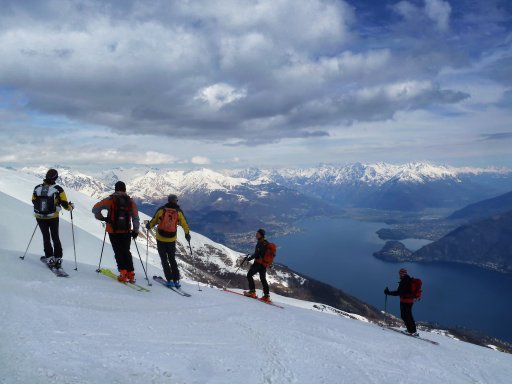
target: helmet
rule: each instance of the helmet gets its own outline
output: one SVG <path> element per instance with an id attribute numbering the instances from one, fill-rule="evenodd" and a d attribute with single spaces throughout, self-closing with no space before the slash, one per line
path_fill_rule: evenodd
<path id="1" fill-rule="evenodd" d="M 177 203 L 178 201 L 178 196 L 174 194 L 170 194 L 168 197 L 168 202 L 171 203 Z"/>

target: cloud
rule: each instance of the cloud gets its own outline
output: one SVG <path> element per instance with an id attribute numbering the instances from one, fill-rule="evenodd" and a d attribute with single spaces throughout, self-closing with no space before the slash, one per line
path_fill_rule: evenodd
<path id="1" fill-rule="evenodd" d="M 451 6 L 447 1 L 439 0 L 425 0 L 425 7 L 424 9 L 427 16 L 433 21 L 434 21 L 437 27 L 440 31 L 444 31 L 448 30 L 451 11 Z"/>
<path id="2" fill-rule="evenodd" d="M 449 28 L 450 17 L 452 9 L 449 2 L 441 0 L 424 0 L 424 6 L 422 7 L 416 5 L 408 1 L 401 1 L 392 6 L 392 9 L 406 20 L 416 24 L 416 26 L 423 23 L 423 20 L 428 19 L 436 25 L 437 30 L 444 32 L 448 30 Z"/>
<path id="3" fill-rule="evenodd" d="M 228 84 L 219 83 L 213 85 L 202 88 L 199 92 L 196 98 L 204 101 L 208 103 L 213 109 L 217 110 L 221 109 L 224 105 L 230 104 L 242 98 L 246 97 L 247 93 L 245 89 L 238 90 L 228 85 Z"/>
<path id="4" fill-rule="evenodd" d="M 201 165 L 206 165 L 211 164 L 211 160 L 209 158 L 201 156 L 193 156 L 191 160 L 192 164 Z"/>
<path id="5" fill-rule="evenodd" d="M 471 129 L 473 140 L 488 132 L 504 132 L 502 115 L 510 116 L 511 55 L 510 12 L 502 0 L 465 0 L 458 2 L 435 0 L 398 1 L 389 7 L 385 2 L 359 2 L 351 0 L 291 0 L 163 1 L 141 2 L 133 0 L 35 1 L 0 0 L 0 132 L 3 144 L 2 158 L 35 161 L 42 158 L 66 158 L 69 162 L 163 164 L 190 164 L 191 153 L 199 153 L 215 164 L 237 157 L 249 162 L 246 152 L 267 159 L 291 157 L 314 160 L 304 152 L 297 156 L 294 148 L 302 144 L 311 146 L 315 156 L 324 156 L 318 149 L 356 129 L 362 129 L 372 152 L 374 138 L 383 136 L 396 141 L 403 139 L 391 128 L 403 114 L 432 113 L 443 125 L 445 116 L 462 116 L 460 124 L 475 120 L 485 112 L 489 122 Z M 263 150 L 277 144 L 288 149 L 276 156 Z M 412 141 L 424 131 L 408 131 Z M 466 138 L 461 127 L 460 141 Z"/>
<path id="6" fill-rule="evenodd" d="M 321 136 L 339 122 L 373 120 L 383 116 L 391 116 L 403 105 L 387 98 L 389 113 L 372 115 L 372 103 L 365 112 L 364 99 L 359 99 L 358 113 L 351 112 L 348 119 L 338 118 L 347 112 L 338 101 L 350 99 L 356 88 L 375 87 L 417 76 L 421 69 L 410 63 L 410 73 L 397 73 L 395 65 L 398 58 L 391 48 L 366 48 L 358 44 L 356 10 L 344 1 L 309 0 L 304 2 L 263 0 L 258 2 L 241 1 L 156 2 L 144 5 L 135 1 L 109 2 L 92 1 L 76 3 L 55 0 L 47 3 L 7 2 L 7 12 L 0 16 L 0 82 L 14 88 L 28 100 L 26 108 L 48 114 L 63 115 L 74 121 L 108 127 L 124 134 L 149 134 L 222 141 L 231 138 L 244 142 L 255 142 L 262 133 L 275 139 Z M 302 110 L 312 110 L 317 116 L 326 107 L 339 110 L 327 113 L 335 119 L 296 121 Z M 429 13 L 441 20 L 443 6 L 432 2 Z"/>

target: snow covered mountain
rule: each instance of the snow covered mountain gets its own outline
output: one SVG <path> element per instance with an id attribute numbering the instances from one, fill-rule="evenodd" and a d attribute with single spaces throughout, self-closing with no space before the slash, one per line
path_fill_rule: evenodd
<path id="1" fill-rule="evenodd" d="M 500 169 L 458 168 L 421 163 L 412 163 L 397 165 L 383 163 L 369 164 L 356 163 L 343 166 L 326 165 L 302 169 L 277 169 L 273 170 L 253 168 L 241 170 L 214 171 L 206 168 L 187 171 L 169 170 L 150 168 L 118 168 L 88 175 L 69 169 L 60 167 L 62 184 L 96 198 L 107 195 L 117 180 L 125 180 L 130 195 L 136 199 L 142 211 L 152 216 L 157 206 L 165 202 L 167 194 L 174 193 L 180 197 L 180 204 L 187 214 L 193 227 L 217 241 L 233 246 L 246 246 L 256 227 L 264 227 L 276 234 L 284 234 L 291 230 L 293 223 L 305 217 L 338 214 L 344 209 L 353 207 L 403 211 L 421 211 L 427 208 L 447 207 L 455 209 L 509 191 L 512 187 L 512 171 Z M 47 168 L 22 168 L 21 171 L 43 178 Z"/>
<path id="2" fill-rule="evenodd" d="M 203 285 L 200 292 L 192 278 L 211 271 L 196 271 L 187 262 L 192 257 L 183 257 L 180 263 L 188 277 L 183 286 L 193 297 L 184 298 L 159 285 L 153 285 L 148 293 L 131 290 L 95 272 L 103 237 L 103 229 L 90 213 L 91 198 L 69 189 L 67 194 L 76 204 L 74 219 L 78 269 L 74 271 L 73 249 L 68 213 L 61 214 L 61 233 L 65 258 L 64 265 L 71 276 L 67 279 L 54 277 L 37 259 L 42 240 L 37 231 L 24 262 L 18 258 L 24 252 L 33 228 L 32 208 L 25 197 L 39 179 L 0 168 L 0 213 L 10 219 L 0 221 L 0 267 L 4 273 L 0 282 L 0 316 L 0 383 L 124 383 L 337 383 L 379 382 L 384 384 L 401 382 L 434 383 L 506 383 L 512 374 L 512 356 L 444 336 L 442 332 L 423 333 L 427 338 L 440 342 L 437 346 L 383 329 L 361 317 L 344 313 L 322 305 L 274 295 L 274 300 L 285 307 L 280 309 Z M 192 246 L 199 264 L 215 265 L 217 269 L 235 271 L 234 262 L 242 256 L 193 232 Z M 161 274 L 155 251 L 149 248 L 149 274 Z M 102 265 L 114 268 L 113 257 L 107 245 Z M 145 284 L 141 264 L 134 260 L 139 284 Z M 273 283 L 286 282 L 285 271 L 273 276 Z M 138 247 L 144 259 L 145 239 L 141 237 Z M 180 253 L 185 252 L 182 232 L 178 237 Z"/>
<path id="3" fill-rule="evenodd" d="M 243 268 L 238 268 L 245 255 L 234 251 L 221 244 L 215 242 L 196 232 L 192 231 L 192 240 L 193 256 L 191 256 L 184 237 L 184 233 L 180 230 L 178 234 L 177 251 L 184 278 L 222 287 L 228 280 L 235 286 L 245 286 L 246 281 L 247 265 Z M 310 299 L 321 298 L 323 303 L 333 306 L 341 310 L 364 316 L 370 319 L 378 320 L 383 318 L 379 311 L 347 294 L 328 285 L 301 275 L 284 266 L 276 265 L 269 273 L 269 281 L 273 287 L 273 291 L 298 298 Z M 1 207 L 11 207 L 12 211 L 6 212 L 6 215 L 20 216 L 18 224 L 8 223 L 3 232 L 8 239 L 17 237 L 17 232 L 20 227 L 27 229 L 27 237 L 34 224 L 30 197 L 34 186 L 41 182 L 40 178 L 0 167 L 0 195 L 5 200 Z M 86 232 L 87 237 L 94 236 L 102 242 L 104 231 L 99 221 L 95 220 L 90 210 L 97 200 L 73 189 L 66 189 L 67 197 L 75 203 L 75 227 Z M 156 250 L 156 243 L 152 234 L 147 238 L 145 233 L 141 233 L 139 251 L 144 251 L 148 245 L 148 260 L 150 264 L 160 265 L 160 260 Z M 88 250 L 80 255 L 80 261 L 92 264 L 98 263 L 101 244 L 97 249 L 97 253 Z M 10 245 L 19 249 L 23 247 L 4 240 L 3 247 Z M 69 214 L 62 213 L 63 222 L 69 221 Z M 151 219 L 146 215 L 141 213 L 141 221 Z M 133 248 L 131 253 L 137 256 L 137 249 Z M 68 249 L 66 255 L 70 256 L 72 249 Z"/>
<path id="4" fill-rule="evenodd" d="M 489 197 L 506 191 L 512 188 L 512 172 L 506 169 L 484 168 L 459 168 L 434 165 L 427 163 L 411 163 L 396 165 L 383 163 L 369 164 L 355 163 L 343 166 L 325 165 L 311 168 L 270 170 L 250 169 L 239 171 L 232 171 L 232 175 L 246 178 L 254 183 L 263 182 L 274 182 L 294 189 L 306 195 L 319 198 L 326 202 L 343 207 L 355 207 L 405 211 L 418 211 L 426 208 L 445 207 L 460 207 L 467 203 L 477 201 L 483 196 Z"/>

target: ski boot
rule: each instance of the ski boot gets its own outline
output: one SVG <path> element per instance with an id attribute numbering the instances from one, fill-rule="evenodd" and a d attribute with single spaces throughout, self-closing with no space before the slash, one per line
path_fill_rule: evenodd
<path id="1" fill-rule="evenodd" d="M 263 296 L 262 296 L 260 300 L 265 302 L 267 303 L 271 303 L 272 301 L 270 297 L 270 295 L 265 295 Z"/>
<path id="2" fill-rule="evenodd" d="M 174 281 L 170 280 L 168 280 L 166 284 L 167 287 L 171 288 L 175 287 L 175 285 Z"/>
<path id="3" fill-rule="evenodd" d="M 175 280 L 177 281 L 174 281 L 174 286 L 177 288 L 181 288 L 181 284 L 180 284 L 179 280 Z"/>
<path id="4" fill-rule="evenodd" d="M 256 292 L 251 290 L 252 291 L 244 291 L 243 294 L 245 296 L 253 298 L 257 298 Z"/>
<path id="5" fill-rule="evenodd" d="M 120 275 L 117 277 L 118 281 L 124 283 L 129 281 L 128 276 L 127 277 L 128 271 L 125 269 L 121 269 L 123 270 L 119 270 Z"/>
<path id="6" fill-rule="evenodd" d="M 60 269 L 62 266 L 62 258 L 54 258 L 54 261 L 53 268 L 58 269 Z"/>
<path id="7" fill-rule="evenodd" d="M 127 275 L 128 282 L 132 284 L 135 284 L 136 280 L 135 279 L 135 272 L 133 271 L 129 271 L 131 272 L 127 272 L 126 277 Z"/>
<path id="8" fill-rule="evenodd" d="M 49 256 L 48 258 L 47 256 L 45 260 L 49 268 L 54 268 L 56 261 L 56 260 L 53 256 Z"/>

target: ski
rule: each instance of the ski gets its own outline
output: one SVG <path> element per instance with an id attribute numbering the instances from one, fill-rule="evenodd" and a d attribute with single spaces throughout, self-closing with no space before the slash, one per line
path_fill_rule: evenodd
<path id="1" fill-rule="evenodd" d="M 40 261 L 44 263 L 56 276 L 61 277 L 69 277 L 69 275 L 61 268 L 57 269 L 57 268 L 50 267 L 49 263 L 48 265 L 45 255 L 40 258 Z"/>
<path id="2" fill-rule="evenodd" d="M 117 275 L 113 273 L 110 269 L 102 268 L 101 270 L 100 268 L 100 273 L 106 276 L 111 278 L 120 283 L 135 290 L 142 292 L 150 292 L 150 290 L 140 285 L 133 283 L 125 282 L 121 282 L 117 279 Z"/>
<path id="3" fill-rule="evenodd" d="M 161 284 L 180 295 L 184 297 L 191 297 L 192 295 L 184 291 L 180 288 L 174 287 L 169 287 L 166 285 L 167 281 L 163 278 L 159 276 L 153 276 L 153 280 Z"/>
<path id="4" fill-rule="evenodd" d="M 260 298 L 253 299 L 263 303 L 274 306 L 279 308 L 284 309 L 284 307 L 274 303 L 265 301 Z M 233 293 L 231 294 L 236 294 L 241 296 L 251 298 L 247 296 L 246 296 L 242 293 L 237 292 L 226 288 L 223 288 L 221 289 L 225 292 Z"/>
<path id="5" fill-rule="evenodd" d="M 405 331 L 400 330 L 395 328 L 389 327 L 383 327 L 382 329 L 386 330 L 390 330 L 401 334 L 412 338 L 424 341 L 430 343 L 434 345 L 439 345 L 439 343 L 435 341 L 419 336 L 414 336 L 410 334 Z"/>

